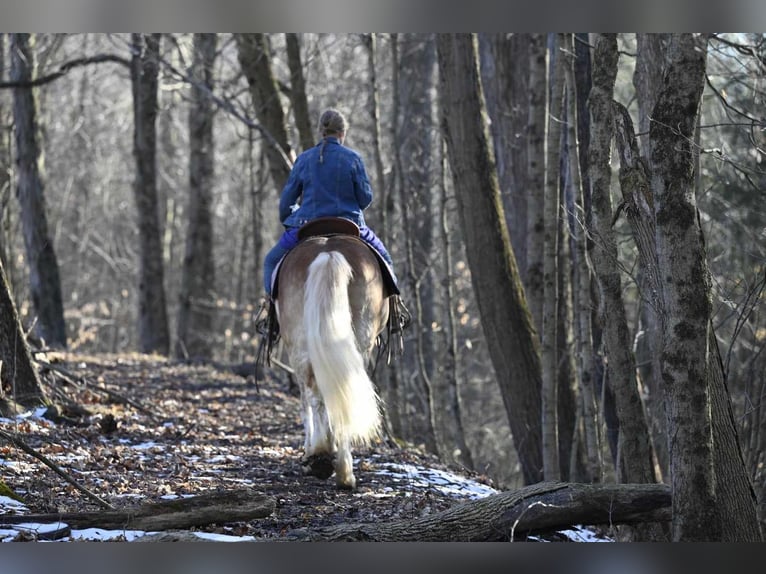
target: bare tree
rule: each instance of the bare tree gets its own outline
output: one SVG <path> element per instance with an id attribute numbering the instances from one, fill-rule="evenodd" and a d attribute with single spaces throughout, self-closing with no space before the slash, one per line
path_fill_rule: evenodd
<path id="1" fill-rule="evenodd" d="M 132 34 L 133 57 L 131 63 L 134 115 L 134 156 L 136 163 L 136 173 L 134 183 L 134 192 L 138 215 L 140 248 L 139 291 L 139 343 L 141 351 L 147 353 L 156 352 L 165 355 L 169 354 L 170 347 L 165 295 L 162 249 L 157 193 L 156 158 L 156 134 L 158 70 L 160 34 Z"/>
<path id="2" fill-rule="evenodd" d="M 66 347 L 67 343 L 59 268 L 53 243 L 49 233 L 45 199 L 45 180 L 39 133 L 37 104 L 33 87 L 23 85 L 14 88 L 14 118 L 17 154 L 17 195 L 20 205 L 26 252 L 29 267 L 30 287 L 34 308 L 37 314 L 36 331 L 46 344 L 56 347 Z M 35 65 L 34 38 L 28 34 L 11 34 L 11 80 L 22 84 L 32 81 Z"/>
<path id="3" fill-rule="evenodd" d="M 490 141 L 485 120 L 486 115 L 478 70 L 478 57 L 475 34 L 437 34 L 437 41 L 443 121 L 471 277 L 491 358 L 500 387 L 525 481 L 530 484 L 542 480 L 541 401 L 540 397 L 541 373 L 539 346 L 526 302 L 500 201 L 498 180 L 490 149 Z"/>
<path id="4" fill-rule="evenodd" d="M 755 531 L 731 533 L 723 530 L 720 498 L 716 496 L 715 454 L 709 364 L 712 303 L 704 240 L 698 218 L 695 195 L 694 157 L 698 152 L 693 145 L 700 100 L 705 80 L 707 36 L 703 35 L 679 34 L 672 37 L 668 51 L 668 66 L 663 87 L 653 111 L 650 129 L 650 144 L 652 171 L 651 184 L 656 222 L 657 262 L 663 278 L 660 284 L 662 303 L 661 321 L 663 336 L 662 370 L 666 405 L 673 500 L 673 540 L 718 540 L 731 535 L 743 540 L 757 533 L 757 521 Z M 751 514 L 755 518 L 755 504 Z"/>
<path id="5" fill-rule="evenodd" d="M 212 188 L 214 180 L 214 141 L 213 134 L 214 112 L 212 102 L 207 94 L 212 88 L 217 39 L 216 33 L 194 34 L 194 51 L 191 76 L 197 84 L 191 85 L 192 97 L 188 118 L 190 137 L 188 227 L 183 265 L 176 347 L 176 355 L 183 357 L 210 357 L 212 350 L 213 311 L 215 307 L 215 271 L 213 247 L 213 226 L 211 209 L 213 200 Z"/>
<path id="6" fill-rule="evenodd" d="M 759 541 L 762 537 L 757 519 L 755 494 L 744 464 L 716 337 L 711 322 L 711 294 L 704 242 L 696 207 L 694 170 L 696 149 L 693 140 L 705 75 L 707 38 L 703 35 L 677 34 L 670 40 L 664 81 L 651 116 L 650 139 L 651 163 L 644 162 L 636 150 L 621 153 L 620 181 L 628 217 L 650 287 L 648 292 L 661 320 L 663 349 L 661 365 L 667 422 L 671 477 L 674 498 L 673 537 L 677 540 Z M 622 108 L 620 129 L 625 132 L 617 141 L 634 142 L 629 115 Z"/>

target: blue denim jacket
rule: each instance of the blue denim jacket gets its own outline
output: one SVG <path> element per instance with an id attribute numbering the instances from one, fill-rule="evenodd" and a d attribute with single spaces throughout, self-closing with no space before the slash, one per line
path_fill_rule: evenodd
<path id="1" fill-rule="evenodd" d="M 282 190 L 279 207 L 280 220 L 285 227 L 298 227 L 309 221 L 319 217 L 332 216 L 341 217 L 351 220 L 361 228 L 365 226 L 363 212 L 372 202 L 372 192 L 363 160 L 357 152 L 340 144 L 337 138 L 327 137 L 323 148 L 322 142 L 300 154 L 293 167 L 287 182 Z M 292 207 L 297 203 L 300 197 L 300 205 L 294 212 Z M 323 158 L 320 164 L 320 149 Z"/>

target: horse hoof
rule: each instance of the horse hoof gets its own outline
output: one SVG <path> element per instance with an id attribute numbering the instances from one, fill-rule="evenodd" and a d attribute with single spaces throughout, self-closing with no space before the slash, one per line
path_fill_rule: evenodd
<path id="1" fill-rule="evenodd" d="M 334 473 L 333 460 L 333 456 L 326 454 L 319 454 L 310 456 L 302 460 L 302 467 L 304 474 L 314 476 L 324 480 L 328 478 Z"/>
<path id="2" fill-rule="evenodd" d="M 343 482 L 337 481 L 337 488 L 340 490 L 349 491 L 353 491 L 356 486 L 356 479 L 352 477 L 350 481 Z"/>

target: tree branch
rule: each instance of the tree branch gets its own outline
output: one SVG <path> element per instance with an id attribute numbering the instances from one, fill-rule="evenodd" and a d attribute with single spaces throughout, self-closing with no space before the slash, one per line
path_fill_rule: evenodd
<path id="1" fill-rule="evenodd" d="M 12 81 L 0 82 L 0 89 L 15 88 L 28 88 L 37 87 L 54 81 L 64 76 L 72 69 L 92 64 L 105 63 L 118 63 L 129 68 L 130 62 L 126 59 L 120 56 L 112 54 L 103 54 L 94 56 L 79 58 L 62 64 L 57 71 L 47 75 L 38 77 L 29 81 Z"/>

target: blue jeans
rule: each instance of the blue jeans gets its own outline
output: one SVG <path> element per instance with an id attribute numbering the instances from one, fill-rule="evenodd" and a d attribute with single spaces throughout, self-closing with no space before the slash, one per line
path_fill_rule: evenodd
<path id="1" fill-rule="evenodd" d="M 282 235 L 279 241 L 269 252 L 266 256 L 264 261 L 263 280 L 266 293 L 271 295 L 272 275 L 279 261 L 293 248 L 298 244 L 298 228 L 288 228 Z M 398 287 L 398 280 L 393 270 L 393 262 L 391 256 L 382 242 L 372 230 L 368 226 L 360 227 L 360 238 L 376 250 L 388 265 L 394 282 Z"/>

